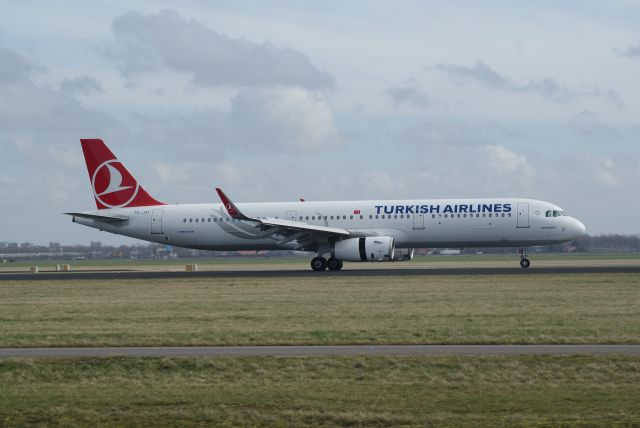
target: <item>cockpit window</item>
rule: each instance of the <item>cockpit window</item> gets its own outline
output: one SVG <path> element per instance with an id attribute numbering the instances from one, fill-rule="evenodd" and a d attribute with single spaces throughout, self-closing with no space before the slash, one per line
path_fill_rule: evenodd
<path id="1" fill-rule="evenodd" d="M 545 213 L 545 217 L 553 217 L 568 216 L 568 215 L 565 211 L 561 210 L 547 210 Z"/>
<path id="2" fill-rule="evenodd" d="M 552 212 L 553 211 L 549 210 L 545 212 L 545 217 L 550 217 L 552 216 Z"/>

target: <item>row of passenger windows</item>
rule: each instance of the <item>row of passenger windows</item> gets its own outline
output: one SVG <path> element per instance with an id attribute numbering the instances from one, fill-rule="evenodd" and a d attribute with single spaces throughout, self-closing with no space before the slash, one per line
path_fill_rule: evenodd
<path id="1" fill-rule="evenodd" d="M 236 221 L 236 219 L 222 218 L 213 218 L 183 218 L 183 223 L 216 222 L 223 222 Z M 348 216 L 345 215 L 341 216 L 300 216 L 299 221 L 330 220 L 346 220 Z M 369 215 L 368 219 L 403 219 L 405 218 L 410 219 L 411 215 L 407 214 L 383 215 Z M 432 218 L 474 218 L 474 214 L 461 213 L 455 214 L 432 214 Z M 475 213 L 475 218 L 485 217 L 511 217 L 512 213 Z M 354 216 L 350 214 L 349 219 L 353 220 Z M 359 219 L 363 220 L 364 216 L 360 214 Z"/>

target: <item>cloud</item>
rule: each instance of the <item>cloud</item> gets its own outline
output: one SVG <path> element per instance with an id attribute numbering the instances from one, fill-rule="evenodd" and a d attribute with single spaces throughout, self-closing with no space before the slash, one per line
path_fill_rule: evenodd
<path id="1" fill-rule="evenodd" d="M 406 104 L 414 107 L 423 108 L 427 108 L 431 106 L 431 99 L 427 94 L 423 92 L 419 85 L 414 80 L 408 80 L 408 81 L 399 86 L 393 86 L 387 89 L 386 94 L 397 104 Z"/>
<path id="2" fill-rule="evenodd" d="M 25 61 L 20 55 L 13 51 L 5 48 L 0 47 L 0 84 L 13 83 L 25 81 L 28 77 L 32 70 L 32 66 Z"/>
<path id="3" fill-rule="evenodd" d="M 478 151 L 485 156 L 485 159 L 492 170 L 501 173 L 506 174 L 523 176 L 530 179 L 536 175 L 534 168 L 529 163 L 525 157 L 515 152 L 508 149 L 502 145 L 495 145 L 486 145 L 479 148 Z"/>
<path id="4" fill-rule="evenodd" d="M 60 89 L 65 92 L 72 94 L 86 93 L 97 92 L 103 92 L 102 86 L 95 77 L 87 75 L 84 75 L 73 78 L 65 79 L 60 83 Z"/>
<path id="5" fill-rule="evenodd" d="M 598 88 L 578 89 L 569 88 L 559 84 L 555 79 L 547 78 L 520 84 L 494 70 L 482 61 L 478 61 L 472 66 L 467 66 L 451 64 L 439 64 L 435 67 L 449 76 L 453 82 L 459 85 L 474 83 L 482 85 L 490 89 L 514 93 L 534 93 L 549 101 L 562 104 L 570 102 L 578 98 L 603 98 L 617 107 L 624 107 L 624 102 L 617 92 L 610 90 L 603 90 Z"/>
<path id="6" fill-rule="evenodd" d="M 129 78 L 142 73 L 156 72 L 165 69 L 188 73 L 195 84 L 203 86 L 233 85 L 242 86 L 269 86 L 274 85 L 297 86 L 314 89 L 334 87 L 334 80 L 332 76 L 315 68 L 305 54 L 288 48 L 280 48 L 268 43 L 259 44 L 240 39 L 235 39 L 219 33 L 194 20 L 187 20 L 175 11 L 164 10 L 156 14 L 145 15 L 136 11 L 130 11 L 114 19 L 112 26 L 116 41 L 114 46 L 107 50 L 107 55 L 117 61 L 124 76 Z"/>
<path id="7" fill-rule="evenodd" d="M 106 114 L 85 108 L 78 100 L 64 92 L 35 84 L 30 75 L 33 68 L 20 54 L 0 47 L 0 101 L 0 131 L 4 132 L 17 131 L 25 131 L 31 133 L 46 131 L 47 132 L 93 132 L 106 129 L 114 121 Z"/>
<path id="8" fill-rule="evenodd" d="M 271 89 L 251 90 L 242 92 L 232 99 L 231 120 L 233 133 L 245 144 L 252 147 L 261 146 L 283 150 L 304 151 L 319 151 L 341 143 L 334 121 L 332 109 L 326 97 L 313 92 L 306 91 L 300 88 L 275 88 Z"/>
<path id="9" fill-rule="evenodd" d="M 608 187 L 617 187 L 621 185 L 622 181 L 618 175 L 618 169 L 612 159 L 607 156 L 601 155 L 593 155 L 588 161 L 588 166 L 597 182 Z"/>
<path id="10" fill-rule="evenodd" d="M 188 182 L 191 177 L 189 170 L 191 169 L 189 165 L 185 164 L 177 165 L 173 163 L 163 162 L 156 162 L 152 164 L 156 173 L 164 183 L 181 183 Z"/>
<path id="11" fill-rule="evenodd" d="M 636 58 L 640 58 L 640 43 L 637 45 L 629 45 L 627 48 L 623 49 L 617 49 L 619 48 L 614 49 L 614 52 L 619 55 L 625 57 L 634 59 Z"/>

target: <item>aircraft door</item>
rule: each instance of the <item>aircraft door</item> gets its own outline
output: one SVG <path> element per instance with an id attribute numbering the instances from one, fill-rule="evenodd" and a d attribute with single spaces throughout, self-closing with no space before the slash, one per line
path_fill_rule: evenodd
<path id="1" fill-rule="evenodd" d="M 154 234 L 163 234 L 162 220 L 163 216 L 163 209 L 156 209 L 152 211 L 151 226 L 151 233 Z"/>
<path id="2" fill-rule="evenodd" d="M 420 213 L 418 214 L 414 214 L 413 217 L 413 229 L 416 230 L 420 230 L 425 229 L 424 222 L 424 214 Z"/>
<path id="3" fill-rule="evenodd" d="M 287 211 L 286 214 L 286 219 L 292 221 L 297 221 L 297 211 Z"/>
<path id="4" fill-rule="evenodd" d="M 530 228 L 529 217 L 529 203 L 517 203 L 517 228 Z"/>

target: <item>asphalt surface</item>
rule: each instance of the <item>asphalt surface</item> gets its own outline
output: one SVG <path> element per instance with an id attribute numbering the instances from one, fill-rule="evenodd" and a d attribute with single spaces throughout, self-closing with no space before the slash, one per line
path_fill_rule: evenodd
<path id="1" fill-rule="evenodd" d="M 375 356 L 426 356 L 459 355 L 571 355 L 581 354 L 602 355 L 625 355 L 640 356 L 640 345 L 381 345 L 377 346 L 359 345 L 343 345 L 341 346 L 222 346 L 200 347 L 114 347 L 92 348 L 0 348 L 0 358 L 69 358 L 92 357 L 112 357 L 116 356 L 129 357 L 259 357 L 263 356 L 282 357 L 340 356 L 370 355 Z"/>
<path id="2" fill-rule="evenodd" d="M 0 273 L 0 281 L 7 280 L 67 280 L 82 279 L 86 280 L 133 279 L 167 279 L 190 278 L 226 278 L 249 277 L 253 278 L 330 277 L 343 277 L 402 276 L 410 276 L 419 275 L 428 276 L 451 275 L 531 275 L 554 274 L 583 274 L 606 273 L 640 273 L 640 266 L 590 266 L 574 267 L 562 266 L 560 267 L 534 267 L 523 269 L 518 267 L 510 268 L 411 268 L 399 269 L 395 268 L 367 269 L 348 269 L 337 272 L 332 271 L 314 272 L 310 270 L 208 270 L 195 272 L 173 271 L 111 271 L 105 270 L 65 272 L 43 272 L 34 274 L 26 272 L 16 272 Z"/>

